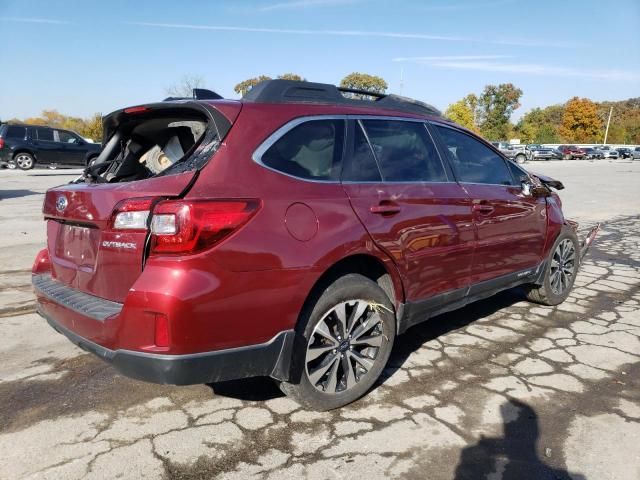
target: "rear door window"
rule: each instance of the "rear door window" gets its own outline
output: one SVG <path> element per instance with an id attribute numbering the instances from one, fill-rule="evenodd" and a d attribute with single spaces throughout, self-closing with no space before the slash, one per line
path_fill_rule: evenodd
<path id="1" fill-rule="evenodd" d="M 383 181 L 388 182 L 440 182 L 447 181 L 445 170 L 435 147 L 423 123 L 394 120 L 363 120 L 362 123 L 374 152 L 382 175 Z"/>
<path id="2" fill-rule="evenodd" d="M 331 120 L 309 120 L 291 129 L 281 137 L 262 154 L 260 161 L 267 167 L 298 178 L 314 180 L 339 180 L 344 140 L 345 125 L 343 120 Z"/>
<path id="3" fill-rule="evenodd" d="M 465 133 L 444 126 L 434 125 L 448 151 L 451 162 L 459 182 L 468 183 L 491 184 L 498 185 L 513 185 L 514 181 L 504 159 L 488 147 Z"/>
<path id="4" fill-rule="evenodd" d="M 39 141 L 49 141 L 53 142 L 54 140 L 54 132 L 52 129 L 46 128 L 35 128 L 36 136 Z"/>
<path id="5" fill-rule="evenodd" d="M 18 126 L 7 126 L 4 137 L 8 139 L 24 139 L 26 136 L 26 127 Z"/>
<path id="6" fill-rule="evenodd" d="M 353 150 L 350 155 L 348 161 L 346 162 L 342 176 L 343 181 L 354 182 L 381 182 L 382 178 L 374 155 L 370 145 L 359 122 L 355 122 L 354 131 Z"/>

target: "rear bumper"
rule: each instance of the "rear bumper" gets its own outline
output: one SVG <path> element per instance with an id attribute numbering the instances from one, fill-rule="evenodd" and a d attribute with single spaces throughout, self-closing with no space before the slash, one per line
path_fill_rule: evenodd
<path id="1" fill-rule="evenodd" d="M 38 313 L 43 316 L 52 327 L 82 349 L 94 354 L 103 360 L 113 365 L 117 371 L 129 377 L 154 383 L 180 385 L 208 383 L 257 376 L 267 376 L 280 380 L 287 380 L 290 364 L 294 335 L 294 330 L 283 331 L 265 343 L 210 352 L 180 355 L 155 354 L 128 350 L 111 350 L 78 335 L 38 309 Z"/>

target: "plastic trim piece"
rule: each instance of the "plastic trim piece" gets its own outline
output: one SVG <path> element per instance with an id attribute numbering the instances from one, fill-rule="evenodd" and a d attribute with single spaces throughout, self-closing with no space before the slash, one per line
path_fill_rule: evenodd
<path id="1" fill-rule="evenodd" d="M 38 309 L 39 314 L 45 318 L 51 327 L 84 350 L 94 354 L 101 359 L 112 364 L 117 371 L 129 377 L 154 383 L 177 385 L 186 385 L 208 383 L 259 376 L 267 376 L 283 381 L 289 379 L 290 362 L 295 334 L 293 330 L 282 331 L 265 343 L 215 351 L 181 355 L 157 354 L 120 349 L 112 350 L 90 341 L 69 330 Z"/>
<path id="2" fill-rule="evenodd" d="M 37 292 L 60 305 L 86 316 L 102 322 L 109 317 L 119 314 L 123 306 L 122 304 L 103 299 L 77 290 L 67 286 L 55 280 L 48 274 L 41 274 L 37 275 L 32 275 L 32 283 Z"/>

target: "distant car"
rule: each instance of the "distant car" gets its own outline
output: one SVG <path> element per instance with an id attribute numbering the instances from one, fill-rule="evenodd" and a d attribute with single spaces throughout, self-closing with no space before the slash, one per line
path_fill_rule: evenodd
<path id="1" fill-rule="evenodd" d="M 562 154 L 556 149 L 549 147 L 540 147 L 532 151 L 532 160 L 553 160 L 562 158 Z"/>
<path id="2" fill-rule="evenodd" d="M 85 167 L 98 157 L 102 145 L 88 142 L 75 132 L 68 130 L 43 126 L 16 124 L 2 124 L 0 128 L 0 165 L 27 170 L 31 169 L 37 164 L 52 166 L 61 165 L 80 166 Z"/>
<path id="3" fill-rule="evenodd" d="M 603 147 L 602 146 L 603 158 L 608 159 L 617 159 L 619 158 L 619 154 L 617 150 L 607 146 Z"/>
<path id="4" fill-rule="evenodd" d="M 600 149 L 596 148 L 588 147 L 586 147 L 582 149 L 585 153 L 585 158 L 590 159 L 602 159 L 603 157 L 603 153 Z"/>
<path id="5" fill-rule="evenodd" d="M 632 158 L 633 160 L 637 159 L 640 159 L 640 147 L 635 147 L 632 152 Z"/>
<path id="6" fill-rule="evenodd" d="M 621 147 L 616 149 L 620 158 L 632 158 L 632 150 L 629 148 L 625 147 Z"/>
<path id="7" fill-rule="evenodd" d="M 508 158 L 514 160 L 518 163 L 523 163 L 532 158 L 532 152 L 523 145 L 516 145 L 510 144 L 506 142 L 491 142 L 496 148 Z"/>
<path id="8" fill-rule="evenodd" d="M 585 157 L 585 152 L 581 149 L 574 145 L 560 145 L 557 150 L 561 153 L 563 159 L 567 160 L 572 159 L 581 159 Z"/>

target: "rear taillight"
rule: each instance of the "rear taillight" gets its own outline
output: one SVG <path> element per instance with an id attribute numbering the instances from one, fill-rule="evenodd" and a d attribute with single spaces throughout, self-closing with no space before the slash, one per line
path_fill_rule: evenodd
<path id="1" fill-rule="evenodd" d="M 143 197 L 124 200 L 117 204 L 112 215 L 111 226 L 112 230 L 143 231 L 147 231 L 147 223 L 151 208 L 154 202 L 159 199 L 151 197 Z"/>
<path id="2" fill-rule="evenodd" d="M 3 138 L 0 137 L 0 149 L 4 148 L 5 143 Z"/>
<path id="3" fill-rule="evenodd" d="M 258 200 L 205 200 L 199 201 L 169 200 L 158 203 L 154 209 L 151 224 L 151 254 L 177 254 L 196 253 L 211 247 L 241 227 L 257 212 L 259 205 Z"/>

